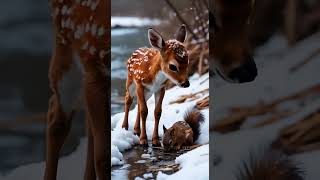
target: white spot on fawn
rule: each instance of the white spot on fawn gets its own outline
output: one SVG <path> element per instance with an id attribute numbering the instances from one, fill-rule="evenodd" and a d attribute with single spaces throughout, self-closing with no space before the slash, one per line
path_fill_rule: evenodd
<path id="1" fill-rule="evenodd" d="M 61 10 L 61 14 L 64 15 L 66 14 L 68 9 L 67 5 L 64 5 Z"/>
<path id="2" fill-rule="evenodd" d="M 104 33 L 104 27 L 102 25 L 98 30 L 98 36 L 102 36 Z"/>
<path id="3" fill-rule="evenodd" d="M 93 46 L 92 45 L 89 49 L 89 53 L 92 55 L 94 55 L 96 51 L 96 48 Z"/>
<path id="4" fill-rule="evenodd" d="M 94 37 L 96 35 L 97 27 L 97 25 L 96 24 L 92 24 L 91 29 L 91 33 Z"/>
<path id="5" fill-rule="evenodd" d="M 89 42 L 87 41 L 82 45 L 81 49 L 83 50 L 87 50 L 88 48 Z"/>
<path id="6" fill-rule="evenodd" d="M 94 1 L 91 6 L 91 10 L 94 11 L 97 7 L 100 1 L 101 0 L 97 0 L 94 4 Z"/>
<path id="7" fill-rule="evenodd" d="M 88 23 L 86 23 L 85 30 L 85 32 L 89 32 L 90 30 L 90 24 Z"/>

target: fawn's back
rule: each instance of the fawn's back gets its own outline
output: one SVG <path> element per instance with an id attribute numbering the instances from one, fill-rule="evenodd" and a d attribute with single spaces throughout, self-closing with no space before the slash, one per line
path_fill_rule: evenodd
<path id="1" fill-rule="evenodd" d="M 106 0 L 90 0 L 86 1 L 76 0 L 50 0 L 51 14 L 53 19 L 56 38 L 56 43 L 64 45 L 69 46 L 72 51 L 81 57 L 86 58 L 92 58 L 106 64 L 105 58 L 107 54 L 110 47 L 110 43 L 108 41 L 109 37 L 106 36 L 110 33 L 110 28 L 108 28 L 108 23 L 110 20 L 106 15 L 106 8 L 110 5 L 108 5 Z"/>

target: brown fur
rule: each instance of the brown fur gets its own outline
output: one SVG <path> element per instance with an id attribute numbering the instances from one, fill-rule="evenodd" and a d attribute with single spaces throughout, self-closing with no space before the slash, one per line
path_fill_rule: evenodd
<path id="1" fill-rule="evenodd" d="M 179 121 L 173 124 L 173 126 L 168 129 L 166 129 L 164 125 L 163 128 L 164 133 L 162 142 L 163 142 L 164 151 L 179 150 L 182 148 L 180 147 L 186 147 L 194 145 L 195 141 L 197 141 L 198 138 L 200 133 L 200 125 L 204 120 L 204 118 L 200 111 L 196 110 L 191 110 L 186 113 L 184 117 L 184 121 Z"/>
<path id="2" fill-rule="evenodd" d="M 213 64 L 210 66 L 215 68 L 213 69 L 226 80 L 230 82 L 248 82 L 254 80 L 257 74 L 254 61 L 252 55 L 252 48 L 249 41 L 248 30 L 250 21 L 250 17 L 254 7 L 254 0 L 213 0 L 210 4 L 210 57 Z"/>
<path id="3" fill-rule="evenodd" d="M 76 64 L 81 65 L 83 72 L 81 76 L 77 78 L 82 82 L 84 90 L 85 107 L 87 116 L 88 142 L 87 161 L 85 175 L 85 179 L 91 180 L 96 179 L 96 175 L 100 180 L 106 180 L 110 171 L 109 159 L 110 149 L 107 145 L 110 141 L 107 134 L 106 134 L 110 128 L 108 119 L 110 116 L 110 106 L 107 98 L 111 88 L 107 88 L 107 84 L 110 84 L 110 79 L 107 75 L 110 70 L 110 33 L 111 29 L 110 24 L 110 0 L 91 1 L 90 6 L 85 6 L 82 1 L 77 2 L 74 0 L 49 0 L 54 29 L 54 47 L 49 69 L 49 76 L 50 86 L 53 93 L 50 99 L 47 117 L 47 155 L 44 179 L 49 180 L 56 180 L 59 154 L 71 127 L 71 123 L 74 112 L 74 107 L 71 107 L 74 102 L 64 101 L 65 94 L 62 89 L 65 84 L 62 83 L 72 71 L 72 67 L 77 67 Z M 87 24 L 91 26 L 96 25 L 96 29 L 85 31 L 85 25 Z M 74 53 L 80 57 L 79 61 L 73 58 Z M 76 101 L 74 98 L 69 101 Z M 80 32 L 75 33 L 78 29 Z"/>
<path id="4" fill-rule="evenodd" d="M 256 156 L 250 156 L 249 162 L 245 161 L 240 168 L 237 177 L 238 180 L 302 180 L 304 179 L 302 175 L 303 171 L 298 167 L 296 163 L 286 156 L 280 153 L 281 152 L 268 151 L 259 158 Z"/>

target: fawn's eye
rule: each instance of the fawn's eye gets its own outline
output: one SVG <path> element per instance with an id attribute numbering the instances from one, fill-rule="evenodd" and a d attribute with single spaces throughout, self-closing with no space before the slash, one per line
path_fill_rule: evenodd
<path id="1" fill-rule="evenodd" d="M 170 70 L 176 72 L 178 72 L 178 70 L 176 66 L 172 64 L 170 64 L 169 67 Z"/>

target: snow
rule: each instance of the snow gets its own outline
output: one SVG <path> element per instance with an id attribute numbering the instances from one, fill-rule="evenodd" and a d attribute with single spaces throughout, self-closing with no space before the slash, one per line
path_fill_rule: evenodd
<path id="1" fill-rule="evenodd" d="M 138 17 L 128 17 L 112 16 L 111 19 L 111 27 L 119 26 L 126 27 L 137 27 L 154 26 L 158 25 L 162 22 L 158 19 L 154 19 Z"/>
<path id="2" fill-rule="evenodd" d="M 230 107 L 234 107 L 252 105 L 262 102 L 267 103 L 279 98 L 293 94 L 320 83 L 319 75 L 320 59 L 319 55 L 296 72 L 289 73 L 289 68 L 305 59 L 319 47 L 320 33 L 317 33 L 292 47 L 288 47 L 285 43 L 285 39 L 279 35 L 275 35 L 270 41 L 256 51 L 255 60 L 258 66 L 259 74 L 255 81 L 251 83 L 241 84 L 229 84 L 224 82 L 220 79 L 211 79 L 210 82 L 215 88 L 213 93 L 215 100 L 214 108 L 210 112 L 210 116 L 215 118 L 215 120 L 225 117 Z M 318 96 L 307 100 L 303 106 L 298 107 L 297 101 L 282 103 L 280 109 L 285 109 L 298 110 L 298 112 L 273 124 L 258 128 L 251 128 L 255 123 L 267 118 L 271 114 L 251 117 L 241 126 L 240 131 L 237 131 L 225 134 L 221 134 L 214 132 L 210 132 L 210 138 L 214 140 L 212 144 L 210 160 L 211 163 L 210 170 L 216 179 L 222 179 L 235 180 L 239 166 L 242 161 L 248 161 L 248 156 L 249 152 L 261 152 L 269 147 L 270 143 L 278 137 L 279 130 L 302 119 L 319 108 L 320 100 Z M 312 152 L 307 152 L 292 156 L 292 158 L 302 165 L 302 169 L 305 170 L 305 180 L 315 180 L 319 178 L 320 173 L 314 164 L 320 164 L 319 150 Z M 215 158 L 219 158 L 220 162 L 214 165 Z M 211 127 L 215 121 L 211 121 Z"/>
<path id="3" fill-rule="evenodd" d="M 209 87 L 208 80 L 201 84 L 200 83 L 208 77 L 208 74 L 199 77 L 197 74 L 190 78 L 190 84 L 191 84 L 189 88 L 183 88 L 175 87 L 166 91 L 162 106 L 162 114 L 159 125 L 159 136 L 162 137 L 163 133 L 163 124 L 166 127 L 171 127 L 176 121 L 183 120 L 184 113 L 195 105 L 196 101 L 187 101 L 181 104 L 168 104 L 172 101 L 178 98 L 183 95 L 194 93 L 205 89 Z M 123 119 L 124 117 L 124 113 L 120 113 L 116 114 L 111 118 L 112 138 L 111 145 L 118 148 L 122 152 L 127 149 L 138 143 L 138 140 L 133 140 L 133 137 L 127 138 L 122 138 L 124 133 L 132 133 L 137 111 L 137 105 L 134 109 L 129 112 L 129 131 L 126 131 L 121 128 Z M 201 134 L 197 142 L 197 143 L 202 144 L 209 143 L 209 120 L 209 114 L 208 110 L 201 110 L 205 118 L 205 122 L 201 124 L 200 129 Z M 148 139 L 151 140 L 153 131 L 154 123 L 153 111 L 155 106 L 154 101 L 154 96 L 152 96 L 147 102 L 149 112 L 146 123 L 146 128 Z M 116 154 L 112 154 L 112 158 L 114 162 L 118 162 L 123 160 L 121 155 L 120 157 L 117 151 Z"/>
<path id="4" fill-rule="evenodd" d="M 83 174 L 85 167 L 85 159 L 86 155 L 87 139 L 82 139 L 79 146 L 78 147 L 73 153 L 68 156 L 61 158 L 60 157 L 59 163 L 57 179 L 83 179 Z M 8 174 L 4 176 L 0 176 L 0 180 L 15 180 L 24 179 L 41 180 L 43 179 L 45 164 L 44 162 L 40 162 L 22 166 L 15 169 Z"/>
<path id="5" fill-rule="evenodd" d="M 172 101 L 180 97 L 180 96 L 198 92 L 209 87 L 208 73 L 202 76 L 196 75 L 190 77 L 190 88 L 184 88 L 174 87 L 166 91 L 162 106 L 162 114 L 159 126 L 159 136 L 162 137 L 163 133 L 162 126 L 171 127 L 176 121 L 183 120 L 184 113 L 195 105 L 196 101 L 187 101 L 181 104 L 168 104 Z M 204 176 L 203 179 L 208 179 L 209 159 L 209 145 L 205 145 L 179 156 L 175 162 L 181 165 L 182 169 L 173 175 L 168 176 L 164 174 L 160 175 L 162 179 L 174 177 L 180 177 L 183 179 L 187 176 L 183 175 L 191 169 L 201 171 Z M 137 106 L 129 112 L 129 132 L 121 129 L 124 113 L 115 114 L 111 119 L 112 137 L 112 146 L 123 152 L 127 149 L 138 143 L 138 141 L 131 136 L 128 138 L 122 138 L 127 136 L 122 134 L 132 134 L 132 133 L 137 111 Z M 196 143 L 201 144 L 207 144 L 209 141 L 209 111 L 207 109 L 201 111 L 205 117 L 205 121 L 200 125 L 200 136 Z M 155 104 L 154 103 L 154 95 L 147 102 L 149 112 L 146 123 L 148 140 L 151 140 L 152 136 L 154 123 L 153 112 Z M 119 154 L 119 151 L 112 151 L 112 165 L 120 165 L 124 163 L 123 156 Z M 150 154 L 142 154 L 141 158 L 149 158 Z M 144 163 L 146 160 L 140 160 L 135 163 Z M 199 100 L 208 94 L 203 95 L 199 95 Z"/>
<path id="6" fill-rule="evenodd" d="M 171 175 L 167 175 L 161 172 L 158 173 L 157 179 L 160 180 L 165 180 L 186 179 L 209 180 L 209 144 L 206 144 L 184 154 L 183 154 L 176 158 L 175 163 L 180 164 L 181 170 Z"/>

